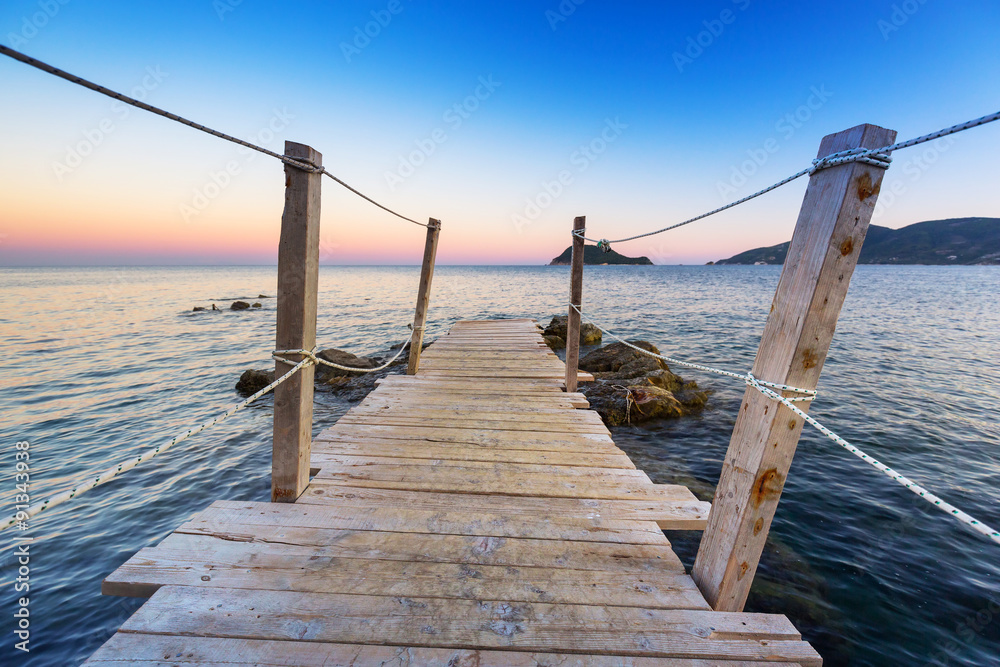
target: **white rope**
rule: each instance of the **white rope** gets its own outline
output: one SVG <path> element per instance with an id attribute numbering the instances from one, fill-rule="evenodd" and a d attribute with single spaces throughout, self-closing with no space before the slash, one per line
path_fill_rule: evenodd
<path id="1" fill-rule="evenodd" d="M 911 480 L 871 457 L 823 425 L 783 397 L 759 383 L 751 380 L 750 385 L 765 395 L 784 404 L 796 414 L 839 445 L 911 491 L 993 541 L 1000 544 L 1000 532 L 984 524 L 965 512 L 957 508 Z"/>
<path id="2" fill-rule="evenodd" d="M 595 324 L 602 331 L 627 346 L 643 354 L 683 366 L 744 380 L 747 385 L 756 389 L 766 396 L 782 403 L 807 422 L 839 445 L 857 456 L 906 488 L 993 541 L 1000 544 L 1000 532 L 984 524 L 965 512 L 947 502 L 911 480 L 871 457 L 823 425 L 796 406 L 794 402 L 814 399 L 817 392 L 759 380 L 751 373 L 741 374 L 683 361 L 654 353 L 629 343 L 599 325 Z M 774 390 L 806 394 L 798 397 L 784 397 Z M 583 317 L 583 313 L 575 304 L 569 305 Z"/>
<path id="3" fill-rule="evenodd" d="M 328 361 L 315 355 L 316 347 L 312 351 L 306 350 L 279 350 L 274 352 L 272 356 L 277 361 L 289 364 L 294 364 L 297 362 L 283 358 L 283 355 L 302 355 L 316 364 L 336 368 L 341 370 L 365 374 L 382 370 L 393 364 L 401 355 L 406 348 L 406 342 L 401 344 L 399 351 L 387 362 L 378 367 L 370 368 L 361 368 L 345 366 Z M 412 335 L 410 341 L 412 345 Z"/>
<path id="4" fill-rule="evenodd" d="M 604 333 L 630 348 L 648 356 L 681 366 L 721 375 L 741 380 L 749 384 L 753 377 L 751 373 L 742 374 L 693 363 L 649 351 L 637 346 L 618 336 L 603 326 L 594 322 L 592 318 L 588 321 Z M 768 382 L 754 378 L 754 381 L 763 385 L 777 390 L 795 393 L 800 395 L 787 399 L 793 401 L 812 401 L 817 395 L 817 391 L 795 387 L 779 383 Z M 569 303 L 570 307 L 583 317 L 583 313 L 575 304 Z"/>
<path id="5" fill-rule="evenodd" d="M 145 103 L 74 75 L 0 44 L 0 53 L 40 70 L 130 105 L 183 124 L 192 128 L 273 157 L 287 164 L 308 172 L 325 174 L 342 186 L 365 200 L 397 217 L 422 227 L 430 225 L 406 217 L 386 207 L 360 192 L 329 172 L 324 167 L 312 164 L 305 160 L 283 155 L 184 118 L 172 113 Z"/>
<path id="6" fill-rule="evenodd" d="M 0 525 L 0 531 L 18 523 L 22 523 L 42 512 L 48 510 L 116 477 L 126 471 L 165 452 L 175 445 L 225 420 L 246 407 L 290 378 L 307 365 L 314 363 L 312 359 L 307 358 L 296 364 L 286 373 L 267 386 L 252 395 L 223 414 L 210 420 L 175 437 L 168 442 L 151 449 L 136 457 L 123 462 L 95 476 L 89 477 L 86 481 L 80 482 L 68 490 L 58 494 L 15 514 L 7 523 Z"/>
<path id="7" fill-rule="evenodd" d="M 610 241 L 606 239 L 595 240 L 585 236 L 585 230 L 573 230 L 573 235 L 596 244 L 605 252 L 611 251 L 610 244 L 626 242 L 662 233 L 711 216 L 770 192 L 803 176 L 813 174 L 820 170 L 851 162 L 860 162 L 887 169 L 891 161 L 890 152 L 917 145 L 992 122 L 1000 119 L 1000 111 L 981 117 L 912 139 L 879 148 L 871 149 L 856 148 L 838 152 L 812 161 L 812 165 L 776 183 L 750 195 L 698 216 L 657 230 L 629 237 Z"/>

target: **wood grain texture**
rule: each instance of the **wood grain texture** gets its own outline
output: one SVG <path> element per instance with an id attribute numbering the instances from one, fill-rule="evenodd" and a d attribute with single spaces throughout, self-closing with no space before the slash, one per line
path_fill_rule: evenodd
<path id="1" fill-rule="evenodd" d="M 316 326 L 322 173 L 304 171 L 286 163 L 285 207 L 282 216 L 278 255 L 276 350 L 312 350 L 316 344 Z M 313 412 L 314 366 L 308 365 L 274 390 L 274 407 L 271 498 L 276 502 L 294 502 L 308 485 Z M 322 155 L 308 146 L 286 141 L 285 155 L 322 167 Z M 287 364 L 275 361 L 275 373 L 278 378 L 292 368 Z M 289 360 L 301 361 L 301 355 L 289 355 Z"/>
<path id="2" fill-rule="evenodd" d="M 885 170 L 862 163 L 849 163 L 819 171 L 811 176 L 752 372 L 759 379 L 807 389 L 815 389 L 876 201 Z M 804 422 L 781 403 L 747 387 L 724 463 L 708 525 L 692 573 L 714 609 L 732 611 L 743 609 L 792 460 Z M 824 138 L 819 149 L 819 157 L 855 147 L 873 148 L 893 143 L 896 132 L 870 125 L 862 125 Z M 808 403 L 798 404 L 807 411 Z"/>

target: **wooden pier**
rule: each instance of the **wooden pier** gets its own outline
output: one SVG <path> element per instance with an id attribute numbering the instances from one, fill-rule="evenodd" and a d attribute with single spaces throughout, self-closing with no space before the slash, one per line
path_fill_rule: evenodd
<path id="1" fill-rule="evenodd" d="M 655 484 L 619 449 L 582 394 L 564 392 L 564 365 L 545 345 L 533 320 L 461 321 L 423 353 L 416 375 L 386 377 L 373 393 L 312 442 L 310 481 L 295 503 L 219 501 L 199 513 L 156 546 L 142 549 L 104 581 L 103 593 L 150 598 L 86 664 L 91 665 L 534 665 L 668 665 L 821 664 L 821 659 L 783 615 L 714 611 L 672 550 L 662 529 L 704 529 L 710 508 L 683 486 Z"/>

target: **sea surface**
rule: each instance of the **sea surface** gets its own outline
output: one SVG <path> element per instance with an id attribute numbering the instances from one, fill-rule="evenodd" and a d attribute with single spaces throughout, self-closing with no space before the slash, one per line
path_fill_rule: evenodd
<path id="1" fill-rule="evenodd" d="M 40 500 L 222 412 L 240 399 L 233 386 L 243 369 L 268 367 L 274 338 L 275 299 L 261 299 L 261 310 L 229 311 L 231 301 L 275 294 L 274 267 L 198 268 L 0 269 L 0 508 L 6 517 L 15 507 L 15 442 L 30 442 L 31 499 Z M 1000 665 L 1000 546 L 983 539 L 807 426 L 784 491 L 747 609 L 786 613 L 831 665 Z M 811 413 L 859 447 L 987 523 L 1000 527 L 1000 267 L 858 266 Z M 0 533 L 0 665 L 78 665 L 105 641 L 142 601 L 100 596 L 100 581 L 140 548 L 155 544 L 183 521 L 215 500 L 268 500 L 272 406 L 269 398 L 120 477 L 30 521 L 27 530 Z M 652 341 L 666 354 L 741 372 L 751 367 L 781 267 L 606 267 L 586 268 L 583 302 L 590 318 L 620 335 Z M 739 381 L 675 368 L 715 394 L 702 415 L 648 426 L 614 428 L 614 438 L 656 482 L 688 484 L 703 499 L 711 498 L 743 391 Z M 418 267 L 323 267 L 320 275 L 319 342 L 360 354 L 379 353 L 407 337 L 418 280 Z M 568 267 L 441 267 L 434 277 L 428 335 L 432 339 L 460 318 L 533 317 L 543 321 L 566 310 Z M 17 598 L 30 596 L 30 654 L 14 649 Z M 318 392 L 315 431 L 332 424 L 350 405 L 328 393 Z M 30 593 L 17 593 L 15 539 L 30 537 Z M 698 533 L 682 532 L 668 535 L 689 568 L 697 548 Z M 223 310 L 194 313 L 191 308 L 214 303 Z"/>

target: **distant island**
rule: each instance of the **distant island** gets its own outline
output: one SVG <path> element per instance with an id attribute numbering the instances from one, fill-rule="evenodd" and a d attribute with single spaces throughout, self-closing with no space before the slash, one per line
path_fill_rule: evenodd
<path id="1" fill-rule="evenodd" d="M 920 222 L 895 230 L 874 225 L 870 226 L 859 257 L 859 264 L 975 265 L 1000 265 L 1000 218 L 970 217 Z M 789 247 L 789 241 L 778 245 L 753 249 L 714 263 L 720 265 L 783 264 Z"/>
<path id="2" fill-rule="evenodd" d="M 652 261 L 645 256 L 634 258 L 622 255 L 613 250 L 606 253 L 602 251 L 595 245 L 584 245 L 584 265 L 653 265 Z M 572 247 L 567 247 L 565 251 L 551 261 L 548 266 L 568 265 L 571 263 Z"/>

